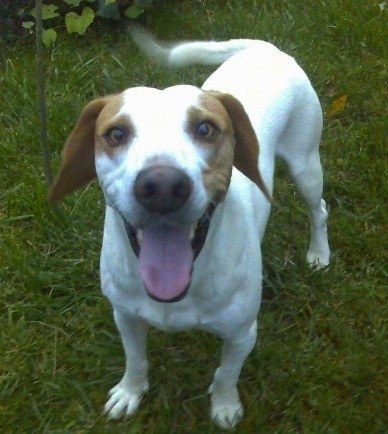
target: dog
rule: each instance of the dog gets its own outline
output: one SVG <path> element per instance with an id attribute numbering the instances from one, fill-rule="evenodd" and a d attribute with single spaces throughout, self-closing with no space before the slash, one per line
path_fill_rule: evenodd
<path id="1" fill-rule="evenodd" d="M 130 88 L 119 94 L 96 99 L 85 106 L 64 146 L 59 172 L 48 194 L 49 201 L 56 201 L 98 177 L 106 202 L 106 210 L 100 268 L 102 291 L 111 302 L 126 354 L 126 367 L 124 377 L 110 392 L 104 411 L 113 419 L 135 413 L 148 386 L 147 373 L 146 340 L 148 325 L 167 331 L 198 329 L 216 333 L 223 341 L 222 357 L 210 387 L 211 417 L 220 428 L 227 429 L 235 426 L 244 413 L 237 387 L 241 367 L 256 342 L 257 317 L 261 300 L 262 265 L 260 248 L 271 206 L 275 156 L 284 159 L 299 192 L 309 208 L 311 236 L 307 257 L 308 264 L 322 268 L 329 263 L 326 204 L 322 197 L 323 180 L 319 152 L 322 123 L 322 114 L 317 95 L 306 75 L 294 59 L 269 43 L 258 40 L 239 39 L 222 42 L 184 42 L 168 46 L 161 44 L 144 31 L 136 30 L 132 36 L 145 54 L 168 66 L 183 66 L 196 63 L 221 65 L 200 88 L 189 85 L 177 85 L 162 90 L 145 87 Z"/>

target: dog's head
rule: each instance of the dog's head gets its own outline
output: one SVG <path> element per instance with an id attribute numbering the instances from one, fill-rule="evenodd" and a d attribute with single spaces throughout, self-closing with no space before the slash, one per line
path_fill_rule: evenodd
<path id="1" fill-rule="evenodd" d="M 141 87 L 129 89 L 120 94 L 95 100 L 85 107 L 64 146 L 62 161 L 59 173 L 48 194 L 48 199 L 52 201 L 58 200 L 91 181 L 97 176 L 108 205 L 116 209 L 135 233 L 140 247 L 139 260 L 139 270 L 148 292 L 153 298 L 163 301 L 171 301 L 181 297 L 190 280 L 193 257 L 191 242 L 198 223 L 211 207 L 224 200 L 230 183 L 233 165 L 242 172 L 269 197 L 258 171 L 258 142 L 250 121 L 240 102 L 231 95 L 206 91 L 190 86 L 175 86 L 162 90 Z"/>

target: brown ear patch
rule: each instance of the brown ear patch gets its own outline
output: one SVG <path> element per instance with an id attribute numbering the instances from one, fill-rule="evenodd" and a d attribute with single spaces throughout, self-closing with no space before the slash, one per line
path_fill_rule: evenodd
<path id="1" fill-rule="evenodd" d="M 272 201 L 271 196 L 264 183 L 258 168 L 259 144 L 254 130 L 248 116 L 239 100 L 229 94 L 223 93 L 216 91 L 206 91 L 211 95 L 217 99 L 224 107 L 233 124 L 235 141 L 234 158 L 234 166 L 244 174 L 257 185 L 269 201 Z"/>
<path id="2" fill-rule="evenodd" d="M 95 133 L 96 121 L 101 111 L 105 106 L 111 97 L 105 97 L 91 102 L 84 107 L 73 129 L 65 143 L 63 148 L 61 165 L 58 174 L 50 188 L 47 197 L 48 201 L 56 201 L 69 194 L 96 178 L 95 159 Z"/>

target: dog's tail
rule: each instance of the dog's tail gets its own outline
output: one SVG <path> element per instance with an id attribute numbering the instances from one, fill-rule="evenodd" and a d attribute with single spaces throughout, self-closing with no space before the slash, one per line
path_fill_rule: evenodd
<path id="1" fill-rule="evenodd" d="M 171 44 L 162 43 L 158 41 L 148 32 L 142 27 L 136 25 L 130 28 L 130 33 L 134 41 L 146 56 L 155 62 L 170 67 L 183 67 L 194 64 L 209 65 L 219 65 L 235 54 L 245 49 L 253 47 L 257 45 L 258 41 L 247 39 L 234 39 L 222 42 L 206 41 L 198 41 L 182 42 Z"/>

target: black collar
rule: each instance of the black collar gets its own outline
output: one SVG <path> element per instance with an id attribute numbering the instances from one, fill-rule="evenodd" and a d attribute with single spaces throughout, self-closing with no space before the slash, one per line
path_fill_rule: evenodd
<path id="1" fill-rule="evenodd" d="M 199 220 L 196 227 L 193 239 L 192 238 L 191 245 L 193 250 L 194 256 L 194 260 L 198 257 L 204 245 L 210 224 L 211 218 L 215 209 L 215 205 L 209 204 L 206 210 Z M 136 231 L 127 221 L 123 216 L 121 216 L 123 220 L 126 232 L 134 253 L 138 258 L 140 250 L 140 246 L 137 238 Z"/>

